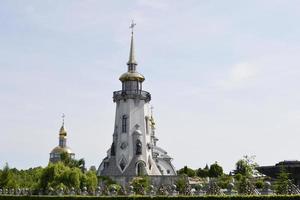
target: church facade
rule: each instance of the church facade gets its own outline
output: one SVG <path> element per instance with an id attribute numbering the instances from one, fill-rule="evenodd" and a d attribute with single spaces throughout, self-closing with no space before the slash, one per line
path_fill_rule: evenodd
<path id="1" fill-rule="evenodd" d="M 129 61 L 127 63 L 127 72 L 121 75 L 119 79 L 122 84 L 122 89 L 118 91 L 113 92 L 113 100 L 116 104 L 115 122 L 113 136 L 113 140 L 111 146 L 107 152 L 107 156 L 102 161 L 98 169 L 98 176 L 108 176 L 114 179 L 117 177 L 131 177 L 147 175 L 147 176 L 160 177 L 176 177 L 176 171 L 171 162 L 172 158 L 168 155 L 166 151 L 156 145 L 158 140 L 155 133 L 155 123 L 152 111 L 150 107 L 151 95 L 149 92 L 143 90 L 142 85 L 145 79 L 145 77 L 137 71 L 137 63 L 135 59 L 133 30 L 132 31 L 129 57 Z M 134 24 L 130 27 L 133 28 Z"/>

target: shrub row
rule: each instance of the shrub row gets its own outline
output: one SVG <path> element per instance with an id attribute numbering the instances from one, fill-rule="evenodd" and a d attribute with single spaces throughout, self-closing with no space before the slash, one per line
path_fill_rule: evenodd
<path id="1" fill-rule="evenodd" d="M 290 196 L 271 195 L 267 196 L 178 196 L 174 197 L 158 196 L 153 197 L 147 196 L 124 196 L 110 197 L 106 196 L 100 197 L 94 197 L 74 196 L 0 196 L 0 200 L 166 200 L 164 199 L 171 200 L 225 200 L 300 200 L 300 195 L 296 195 Z"/>

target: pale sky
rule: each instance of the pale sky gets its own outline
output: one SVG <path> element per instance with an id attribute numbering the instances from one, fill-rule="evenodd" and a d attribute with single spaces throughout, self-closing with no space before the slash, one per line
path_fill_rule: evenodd
<path id="1" fill-rule="evenodd" d="M 193 168 L 203 167 L 216 161 L 228 172 L 243 155 L 255 155 L 259 165 L 272 165 L 282 160 L 299 159 L 300 121 L 300 0 L 234 0 L 230 1 L 206 0 L 185 1 L 177 0 L 137 0 L 133 1 L 67 0 L 0 0 L 0 168 L 7 161 L 11 167 L 24 168 L 47 165 L 51 149 L 58 145 L 58 132 L 61 125 L 61 114 L 66 113 L 66 128 L 68 132 L 68 144 L 76 154 L 76 158 L 85 158 L 87 165 L 99 165 L 111 144 L 114 124 L 115 105 L 112 100 L 112 92 L 122 88 L 118 77 L 126 71 L 130 39 L 129 25 L 132 19 L 136 20 L 135 37 L 137 68 L 146 78 L 143 88 L 151 93 L 157 127 L 158 145 L 165 149 L 174 159 L 173 163 L 177 169 L 187 165 Z"/>

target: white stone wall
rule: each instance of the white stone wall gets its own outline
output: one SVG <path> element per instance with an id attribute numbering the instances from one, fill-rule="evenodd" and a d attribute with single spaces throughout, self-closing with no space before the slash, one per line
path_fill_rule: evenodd
<path id="1" fill-rule="evenodd" d="M 150 122 L 148 122 L 148 133 L 147 130 L 146 124 L 147 126 L 146 119 L 150 119 L 150 112 L 149 103 L 143 100 L 133 99 L 129 99 L 125 100 L 121 100 L 117 102 L 116 110 L 115 123 L 116 128 L 114 133 L 118 136 L 115 141 L 116 155 L 116 163 L 121 171 L 119 164 L 123 156 L 126 160 L 127 164 L 124 170 L 125 171 L 129 164 L 136 154 L 136 140 L 139 139 L 142 143 L 142 155 L 139 156 L 139 160 L 145 161 L 146 166 L 147 174 L 156 174 L 160 173 L 152 159 L 152 152 L 147 145 L 151 143 L 151 129 Z M 127 121 L 128 131 L 125 133 L 122 132 L 122 119 L 123 115 L 127 115 Z M 120 147 L 123 142 L 127 142 L 127 148 L 121 149 Z M 153 163 L 150 171 L 148 164 Z M 139 126 L 138 131 L 136 125 L 138 124 Z M 151 161 L 147 161 L 150 157 Z M 137 131 L 141 134 L 136 134 Z"/>

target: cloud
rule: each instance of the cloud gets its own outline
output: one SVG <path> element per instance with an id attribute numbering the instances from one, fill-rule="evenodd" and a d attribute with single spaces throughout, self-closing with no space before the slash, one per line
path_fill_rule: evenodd
<path id="1" fill-rule="evenodd" d="M 232 82 L 239 83 L 245 81 L 246 81 L 252 78 L 256 75 L 256 71 L 255 66 L 252 65 L 248 63 L 241 63 L 234 65 L 230 73 L 230 81 Z"/>
<path id="2" fill-rule="evenodd" d="M 242 62 L 236 64 L 231 67 L 226 78 L 225 79 L 218 82 L 218 85 L 225 89 L 239 89 L 243 88 L 247 86 L 256 78 L 258 73 L 258 69 L 256 65 L 246 62 Z"/>
<path id="3" fill-rule="evenodd" d="M 138 3 L 139 5 L 152 8 L 155 9 L 161 10 L 165 10 L 167 8 L 167 4 L 164 2 L 157 0 L 139 0 Z"/>

